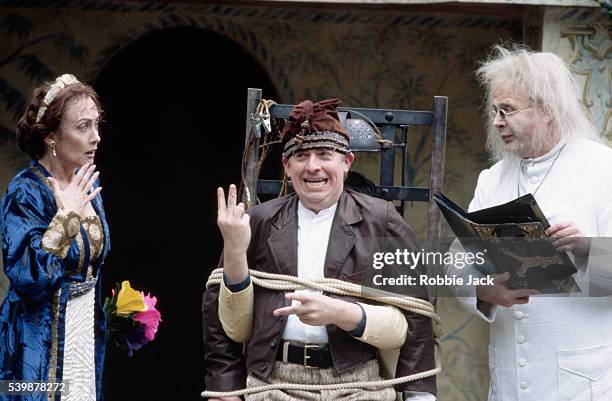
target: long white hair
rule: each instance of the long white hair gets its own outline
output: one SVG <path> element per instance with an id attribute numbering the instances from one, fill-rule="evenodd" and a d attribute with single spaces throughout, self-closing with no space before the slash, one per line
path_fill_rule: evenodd
<path id="1" fill-rule="evenodd" d="M 492 108 L 491 97 L 491 91 L 501 85 L 510 84 L 530 98 L 533 106 L 545 111 L 551 116 L 552 122 L 551 128 L 559 139 L 580 136 L 599 142 L 600 138 L 585 109 L 579 100 L 579 92 L 577 83 L 565 62 L 558 56 L 552 53 L 545 53 L 533 52 L 524 47 L 514 44 L 505 46 L 497 45 L 493 49 L 487 60 L 482 63 L 475 75 L 486 90 L 485 107 L 485 116 L 487 128 L 487 149 L 493 161 L 498 161 L 507 156 L 503 142 L 493 124 L 494 117 L 489 113 Z"/>

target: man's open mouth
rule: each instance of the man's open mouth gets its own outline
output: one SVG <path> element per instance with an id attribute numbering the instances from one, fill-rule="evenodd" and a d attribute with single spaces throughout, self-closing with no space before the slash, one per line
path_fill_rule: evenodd
<path id="1" fill-rule="evenodd" d="M 307 184 L 315 186 L 318 185 L 325 185 L 328 181 L 328 179 L 324 178 L 305 178 L 304 180 Z"/>

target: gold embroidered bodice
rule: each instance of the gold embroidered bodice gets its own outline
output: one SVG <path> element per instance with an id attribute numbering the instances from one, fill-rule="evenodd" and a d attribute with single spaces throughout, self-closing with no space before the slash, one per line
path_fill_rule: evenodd
<path id="1" fill-rule="evenodd" d="M 85 242 L 80 231 L 80 225 L 82 225 L 89 244 L 89 263 L 86 269 L 86 274 L 85 281 L 75 281 L 70 283 L 69 292 L 69 297 L 72 298 L 79 296 L 89 291 L 95 286 L 97 279 L 93 275 L 93 266 L 97 260 L 101 257 L 104 244 L 104 238 L 102 224 L 100 218 L 96 215 L 81 217 L 74 213 L 59 209 L 42 238 L 42 245 L 43 249 L 62 258 L 66 257 L 73 240 L 76 240 L 79 251 L 79 262 L 77 266 L 73 271 L 67 272 L 67 274 L 73 274 L 81 271 L 85 262 L 84 257 L 85 253 Z"/>
<path id="2" fill-rule="evenodd" d="M 90 264 L 92 264 L 101 256 L 103 248 L 104 242 L 102 226 L 100 219 L 97 215 L 95 216 L 87 216 L 82 218 L 81 222 L 87 235 L 90 246 Z"/>

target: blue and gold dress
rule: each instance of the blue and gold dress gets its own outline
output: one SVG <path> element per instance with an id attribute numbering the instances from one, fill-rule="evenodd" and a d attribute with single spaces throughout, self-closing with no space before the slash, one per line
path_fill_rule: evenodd
<path id="1" fill-rule="evenodd" d="M 84 218 L 57 208 L 53 192 L 46 178 L 51 175 L 35 160 L 30 165 L 13 178 L 0 204 L 0 233 L 2 237 L 3 266 L 10 283 L 8 293 L 0 309 L 0 380 L 40 381 L 54 383 L 85 376 L 66 397 L 58 393 L 33 393 L 18 397 L 0 393 L 0 401 L 12 400 L 29 401 L 53 401 L 71 399 L 102 399 L 101 385 L 105 346 L 105 321 L 102 305 L 100 270 L 110 249 L 109 233 L 100 194 L 91 203 L 97 215 Z M 75 392 L 85 388 L 91 394 L 82 398 Z M 89 364 L 95 373 L 87 373 Z M 69 381 L 67 389 L 72 390 Z"/>

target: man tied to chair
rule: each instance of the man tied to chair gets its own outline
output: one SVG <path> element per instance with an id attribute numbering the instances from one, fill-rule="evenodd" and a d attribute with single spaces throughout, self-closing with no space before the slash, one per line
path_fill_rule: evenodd
<path id="1" fill-rule="evenodd" d="M 329 295 L 309 290 L 291 292 L 275 291 L 253 286 L 248 268 L 307 279 L 332 278 L 349 281 L 359 277 L 364 285 L 373 274 L 371 254 L 365 251 L 372 237 L 401 238 L 405 247 L 417 249 L 414 233 L 390 203 L 344 188 L 344 179 L 355 157 L 348 148 L 349 136 L 339 120 L 336 108 L 341 101 L 333 99 L 314 103 L 308 100 L 294 106 L 282 135 L 284 171 L 291 180 L 295 193 L 257 205 L 246 213 L 243 203 L 238 203 L 235 185 L 230 186 L 227 201 L 223 189 L 218 188 L 218 224 L 224 240 L 222 284 L 207 289 L 203 303 L 203 316 L 207 389 L 213 391 L 230 391 L 272 383 L 327 384 L 381 380 L 377 349 L 401 348 L 396 372 L 399 377 L 434 369 L 434 340 L 431 320 L 420 315 L 404 312 L 392 306 L 373 305 L 352 297 Z M 350 389 L 313 391 L 275 390 L 247 395 L 245 400 L 331 400 L 349 398 L 354 401 L 396 400 L 395 389 L 388 387 L 380 389 Z M 435 401 L 435 376 L 396 386 L 408 401 Z M 215 400 L 241 400 L 237 397 L 222 397 Z"/>

